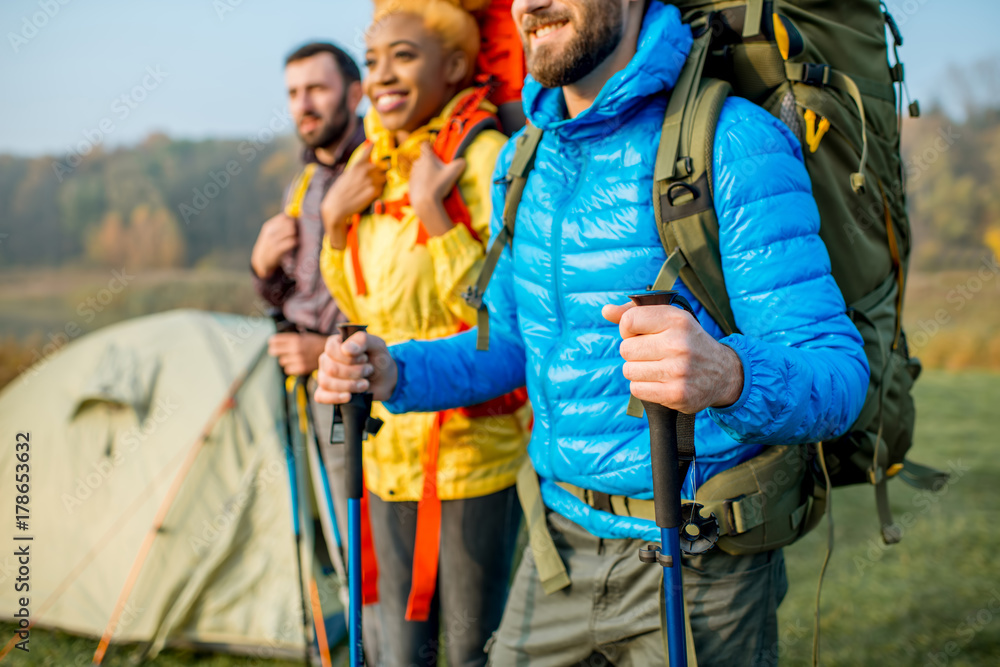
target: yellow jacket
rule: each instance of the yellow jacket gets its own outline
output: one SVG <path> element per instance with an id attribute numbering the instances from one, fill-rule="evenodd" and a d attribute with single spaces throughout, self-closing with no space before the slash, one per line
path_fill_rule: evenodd
<path id="1" fill-rule="evenodd" d="M 460 296 L 467 286 L 475 282 L 485 256 L 491 213 L 491 182 L 495 160 L 506 139 L 501 133 L 489 129 L 478 134 L 464 154 L 468 165 L 458 184 L 479 242 L 460 223 L 443 235 L 427 239 L 425 244 L 416 243 L 420 224 L 411 207 L 402 207 L 400 220 L 388 213 L 371 213 L 360 217 L 357 246 L 366 294 L 358 295 L 351 248 L 336 251 L 324 239 L 320 271 L 336 302 L 353 322 L 368 324 L 368 330 L 391 344 L 417 339 L 433 339 L 456 334 L 463 325 L 476 325 L 476 313 Z M 479 497 L 512 486 L 524 456 L 530 429 L 530 407 L 526 405 L 510 416 L 470 418 L 453 412 L 441 427 L 436 493 L 443 500 Z M 366 488 L 386 501 L 418 501 L 423 490 L 423 464 L 428 438 L 437 413 L 390 414 L 377 402 L 372 414 L 386 422 L 378 434 L 365 440 L 363 457 Z M 372 159 L 388 163 L 387 182 L 379 201 L 396 202 L 409 192 L 407 178 L 410 163 L 418 154 L 419 146 L 451 114 L 458 96 L 429 124 L 396 149 L 389 133 L 380 126 L 376 112 L 370 110 L 365 120 L 366 132 L 374 145 Z"/>

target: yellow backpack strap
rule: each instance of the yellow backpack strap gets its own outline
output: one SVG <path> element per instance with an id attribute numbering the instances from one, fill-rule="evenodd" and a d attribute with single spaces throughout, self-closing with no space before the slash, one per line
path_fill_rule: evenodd
<path id="1" fill-rule="evenodd" d="M 507 174 L 508 188 L 505 200 L 503 215 L 503 225 L 496 237 L 492 242 L 482 269 L 475 285 L 470 287 L 463 293 L 463 297 L 470 306 L 477 310 L 477 349 L 483 351 L 489 349 L 489 314 L 483 299 L 490 280 L 506 244 L 512 246 L 517 212 L 526 184 L 528 176 L 534 165 L 535 154 L 543 134 L 542 130 L 532 125 L 527 125 L 523 134 L 518 138 L 513 158 Z"/>
<path id="2" fill-rule="evenodd" d="M 293 185 L 291 193 L 284 210 L 285 214 L 292 218 L 299 218 L 301 214 L 303 202 L 316 169 L 316 163 L 309 163 L 299 175 Z"/>
<path id="3" fill-rule="evenodd" d="M 541 495 L 538 477 L 530 461 L 527 457 L 517 476 L 516 487 L 528 530 L 529 540 L 539 577 L 544 591 L 547 596 L 570 585 L 570 581 L 565 565 L 560 556 L 547 526 L 545 508 Z"/>

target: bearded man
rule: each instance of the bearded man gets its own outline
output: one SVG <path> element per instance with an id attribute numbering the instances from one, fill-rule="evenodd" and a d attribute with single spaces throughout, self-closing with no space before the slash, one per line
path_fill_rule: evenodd
<path id="1" fill-rule="evenodd" d="M 683 284 L 675 287 L 693 306 L 695 316 L 673 306 L 626 307 L 627 295 L 644 291 L 666 260 L 652 210 L 653 171 L 667 100 L 694 41 L 675 6 L 656 0 L 515 0 L 512 12 L 520 30 L 530 73 L 523 92 L 525 116 L 542 134 L 518 209 L 512 246 L 503 248 L 484 299 L 490 315 L 489 351 L 477 351 L 477 330 L 434 341 L 413 341 L 392 346 L 364 333 L 329 341 L 320 362 L 318 400 L 342 404 L 352 392 L 370 391 L 392 412 L 430 412 L 489 399 L 526 383 L 536 419 L 528 451 L 536 492 L 545 508 L 514 580 L 503 619 L 490 648 L 491 665 L 664 665 L 659 606 L 662 567 L 640 563 L 637 550 L 660 537 L 651 515 L 652 481 L 648 424 L 625 414 L 630 395 L 690 414 L 696 413 L 696 462 L 683 482 L 684 499 L 709 479 L 760 454 L 766 446 L 824 441 L 845 432 L 858 416 L 868 387 L 869 370 L 860 339 L 831 273 L 828 253 L 819 235 L 819 217 L 798 141 L 776 118 L 746 100 L 729 98 L 722 109 L 714 144 L 715 203 L 725 284 L 740 334 L 727 335 Z M 717 549 L 683 558 L 685 595 L 698 662 L 702 665 L 773 665 L 777 663 L 777 608 L 788 588 L 781 550 L 735 556 Z M 492 237 L 500 233 L 515 138 L 501 152 L 494 178 Z"/>
<path id="2" fill-rule="evenodd" d="M 345 319 L 320 276 L 319 261 L 324 231 L 320 211 L 321 201 L 336 179 L 342 174 L 351 155 L 366 140 L 362 122 L 354 112 L 363 96 L 360 71 L 353 59 L 342 49 L 330 43 L 308 43 L 286 57 L 284 73 L 290 112 L 303 145 L 303 170 L 287 189 L 283 211 L 264 222 L 251 254 L 251 271 L 256 292 L 268 303 L 280 309 L 294 330 L 277 333 L 270 338 L 268 348 L 287 376 L 308 376 L 318 369 L 318 360 L 328 335 L 336 330 L 336 325 Z M 343 445 L 329 443 L 334 416 L 333 407 L 310 402 L 309 415 L 322 450 L 332 491 L 338 530 L 346 536 L 347 507 Z M 376 613 L 365 615 L 365 642 L 369 657 L 378 655 L 378 626 Z"/>
<path id="3" fill-rule="evenodd" d="M 284 210 L 263 223 L 251 255 L 251 267 L 256 291 L 271 305 L 281 308 L 286 319 L 296 326 L 297 332 L 276 334 L 269 343 L 269 352 L 276 357 L 287 375 L 307 375 L 316 370 L 326 337 L 343 318 L 319 275 L 319 258 L 323 233 L 320 206 L 323 196 L 343 171 L 351 154 L 365 139 L 362 123 L 354 112 L 362 97 L 359 68 L 350 56 L 334 44 L 310 42 L 288 56 L 285 63 L 285 78 L 290 111 L 304 148 L 301 156 L 306 168 L 287 190 Z"/>

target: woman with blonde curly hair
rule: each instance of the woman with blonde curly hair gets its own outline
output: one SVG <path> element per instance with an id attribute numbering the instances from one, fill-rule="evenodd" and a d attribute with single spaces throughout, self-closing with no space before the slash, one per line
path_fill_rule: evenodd
<path id="1" fill-rule="evenodd" d="M 506 136 L 495 130 L 497 109 L 487 100 L 491 88 L 474 75 L 481 37 L 473 11 L 483 9 L 488 0 L 388 0 L 376 2 L 374 20 L 366 35 L 368 75 L 363 84 L 372 106 L 365 120 L 368 142 L 355 153 L 347 170 L 323 199 L 325 238 L 321 272 L 339 306 L 355 322 L 368 323 L 368 331 L 392 343 L 446 337 L 476 325 L 476 312 L 460 295 L 475 281 L 485 257 L 491 213 L 492 171 Z M 364 443 L 363 459 L 369 518 L 375 556 L 384 665 L 436 665 L 441 634 L 450 666 L 485 665 L 484 645 L 500 622 L 521 514 L 514 487 L 529 435 L 530 412 L 523 389 L 482 404 L 440 413 L 393 415 L 378 403 L 372 411 L 385 425 Z M 319 388 L 317 401 L 343 403 L 348 397 Z M 350 350 L 357 340 L 328 342 Z M 365 378 L 358 378 L 357 391 L 365 391 Z"/>

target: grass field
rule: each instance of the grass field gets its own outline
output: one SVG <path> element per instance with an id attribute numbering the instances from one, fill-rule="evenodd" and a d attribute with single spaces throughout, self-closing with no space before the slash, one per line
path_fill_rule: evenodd
<path id="1" fill-rule="evenodd" d="M 892 505 L 897 518 L 910 524 L 901 544 L 886 549 L 880 546 L 872 489 L 863 486 L 837 490 L 834 496 L 836 543 L 822 595 L 822 653 L 824 665 L 923 666 L 1000 664 L 1000 536 L 990 528 L 1000 509 L 994 492 L 1000 478 L 1000 375 L 971 368 L 1000 370 L 1000 275 L 973 270 L 911 276 L 907 296 L 906 322 L 912 348 L 928 368 L 963 372 L 927 371 L 915 389 L 919 412 L 915 460 L 954 471 L 953 481 L 937 495 L 914 491 L 901 482 L 891 484 Z M 139 272 L 122 290 L 112 291 L 112 273 L 102 270 L 0 271 L 0 387 L 55 340 L 62 343 L 108 323 L 173 308 L 186 307 L 249 313 L 258 307 L 246 272 L 217 270 Z M 780 611 L 782 665 L 809 664 L 816 582 L 825 551 L 826 527 L 822 527 L 786 551 L 790 589 Z M 32 634 L 32 655 L 12 654 L 1 665 L 88 665 L 97 641 L 38 630 Z M 168 652 L 148 664 L 172 667 L 193 664 L 223 667 L 242 665 L 280 666 L 298 663 Z M 130 665 L 133 648 L 115 647 L 104 664 L 114 667 Z M 62 337 L 70 324 L 78 325 L 79 333 Z M 12 626 L 0 623 L 0 631 L 7 638 Z"/>
<path id="2" fill-rule="evenodd" d="M 981 372 L 927 372 L 917 385 L 919 420 L 915 459 L 954 472 L 952 482 L 938 493 L 916 492 L 898 481 L 890 487 L 896 520 L 909 525 L 900 544 L 885 549 L 879 540 L 872 489 L 865 487 L 838 489 L 834 496 L 836 545 L 822 593 L 822 664 L 831 666 L 916 667 L 952 665 L 973 666 L 1000 664 L 1000 536 L 993 522 L 1000 520 L 996 491 L 1000 473 L 1000 375 Z M 816 578 L 825 552 L 826 528 L 822 526 L 786 552 L 790 590 L 780 610 L 782 665 L 806 665 L 810 661 Z M 3 664 L 61 667 L 88 665 L 97 641 L 37 630 L 32 635 L 32 653 L 9 656 Z M 243 666 L 280 667 L 297 663 L 168 651 L 147 664 L 168 667 L 196 664 L 211 667 Z M 114 647 L 104 665 L 119 667 L 130 665 L 130 647 Z M 0 624 L 5 638 L 12 626 Z"/>
<path id="3" fill-rule="evenodd" d="M 893 513 L 900 524 L 910 523 L 901 543 L 889 548 L 881 547 L 871 487 L 842 488 L 834 492 L 835 548 L 822 594 L 822 653 L 824 665 L 927 666 L 960 665 L 1000 665 L 1000 534 L 994 529 L 1000 513 L 996 492 L 1000 471 L 1000 375 L 975 372 L 962 373 L 928 372 L 917 384 L 918 427 L 913 459 L 954 473 L 951 482 L 938 493 L 918 492 L 898 481 L 890 485 Z M 824 525 L 786 551 L 791 590 L 780 610 L 783 665 L 807 665 L 811 655 L 815 584 L 825 550 L 826 532 Z"/>

